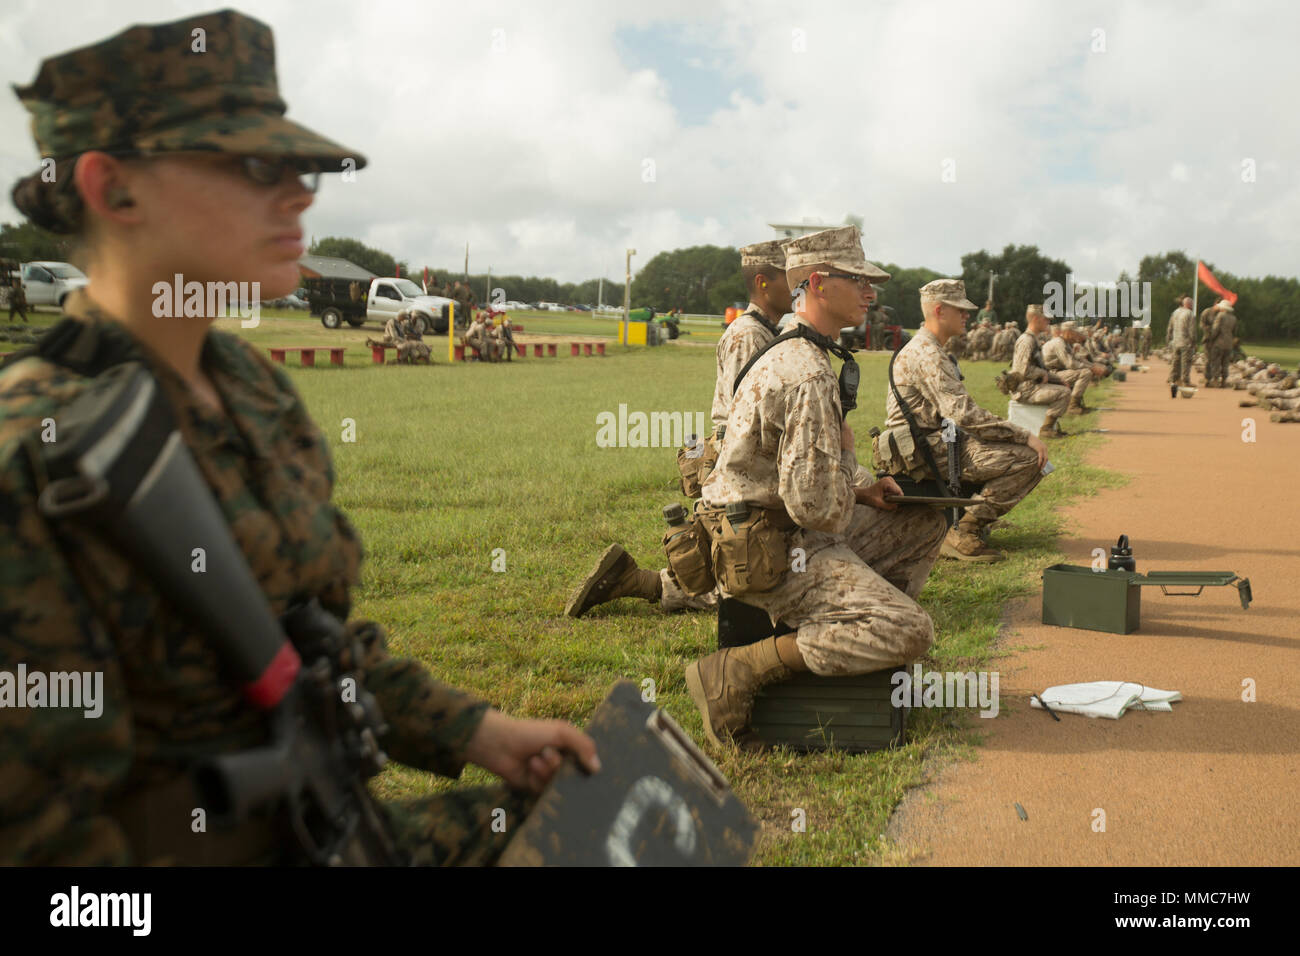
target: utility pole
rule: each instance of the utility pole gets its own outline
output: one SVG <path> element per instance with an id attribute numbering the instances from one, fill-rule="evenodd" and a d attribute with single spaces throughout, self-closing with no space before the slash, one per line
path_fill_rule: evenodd
<path id="1" fill-rule="evenodd" d="M 637 253 L 635 249 L 626 249 L 626 258 L 625 287 L 624 303 L 623 338 L 622 343 L 625 347 L 628 343 L 628 329 L 630 322 L 630 283 L 631 279 L 630 268 L 630 261 L 632 256 Z"/>
<path id="2" fill-rule="evenodd" d="M 993 298 L 993 291 L 994 283 L 999 274 L 990 270 L 989 279 L 988 295 L 986 301 L 992 302 Z"/>

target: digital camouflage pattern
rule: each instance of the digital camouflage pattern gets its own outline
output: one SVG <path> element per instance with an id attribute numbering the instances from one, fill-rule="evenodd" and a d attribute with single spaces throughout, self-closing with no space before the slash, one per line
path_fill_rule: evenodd
<path id="1" fill-rule="evenodd" d="M 1016 341 L 1010 370 L 1021 377 L 1021 383 L 1014 398 L 1023 404 L 1049 405 L 1045 427 L 1052 425 L 1067 412 L 1071 391 L 1049 372 L 1044 363 L 1041 348 L 1035 335 L 1026 329 Z"/>
<path id="2" fill-rule="evenodd" d="M 398 361 L 409 364 L 421 361 L 431 361 L 432 352 L 429 346 L 423 342 L 421 336 L 417 331 L 414 318 L 410 313 L 403 311 L 389 319 L 385 326 L 385 337 L 387 341 L 397 346 Z"/>
<path id="3" fill-rule="evenodd" d="M 856 503 L 852 484 L 861 473 L 854 452 L 840 445 L 841 414 L 837 380 L 825 352 L 806 339 L 793 339 L 768 352 L 752 367 L 735 396 L 722 453 L 703 489 L 704 504 L 717 508 L 735 500 L 786 510 L 798 526 L 792 533 L 791 548 L 803 548 L 803 570 L 789 570 L 775 589 L 743 598 L 797 630 L 797 645 L 813 672 L 824 675 L 864 673 L 910 660 L 929 648 L 934 636 L 931 619 L 915 601 L 936 558 L 947 527 L 941 512 L 925 507 L 909 507 L 887 512 Z"/>
<path id="4" fill-rule="evenodd" d="M 1074 355 L 1065 339 L 1053 336 L 1041 349 L 1044 364 L 1070 391 L 1070 407 L 1080 406 L 1087 388 L 1092 384 L 1093 378 L 1091 368 L 1085 362 Z"/>
<path id="5" fill-rule="evenodd" d="M 861 242 L 861 234 L 857 226 L 844 226 L 809 234 L 789 240 L 785 245 L 785 268 L 789 285 L 792 291 L 814 271 L 832 271 L 864 276 L 875 284 L 884 283 L 891 275 L 865 258 Z"/>
<path id="6" fill-rule="evenodd" d="M 46 59 L 32 84 L 14 89 L 32 116 L 32 131 L 42 157 L 62 158 L 90 150 L 121 151 L 211 150 L 249 155 L 292 157 L 319 161 L 321 171 L 342 169 L 344 159 L 353 159 L 358 170 L 367 163 L 363 156 L 284 118 L 287 106 L 278 94 L 273 36 L 267 25 L 230 9 L 163 24 L 134 26 L 102 42 Z"/>
<path id="7" fill-rule="evenodd" d="M 981 525 L 990 523 L 1024 498 L 1041 479 L 1036 453 L 1026 445 L 1031 433 L 978 406 L 968 393 L 953 362 L 931 331 L 923 327 L 899 353 L 894 363 L 895 385 L 920 429 L 931 433 L 930 443 L 941 478 L 947 477 L 948 446 L 937 433 L 944 418 L 952 420 L 968 437 L 959 462 L 961 481 L 979 486 L 986 503 L 966 509 L 966 514 Z M 887 393 L 885 429 L 908 426 L 891 388 Z"/>
<path id="8" fill-rule="evenodd" d="M 1234 346 L 1237 333 L 1237 318 L 1230 304 L 1216 308 L 1206 343 L 1207 364 L 1205 371 L 1206 382 L 1221 385 L 1227 384 L 1229 357 Z"/>
<path id="9" fill-rule="evenodd" d="M 785 508 L 797 524 L 833 533 L 842 533 L 850 520 L 855 500 L 851 485 L 858 464 L 852 449 L 840 449 L 841 410 L 837 378 L 825 353 L 808 339 L 789 340 L 762 356 L 749 372 L 734 397 L 724 444 L 713 471 L 704 484 L 702 496 L 707 507 L 723 507 L 727 502 L 744 501 L 770 508 Z M 800 315 L 794 320 L 807 325 Z"/>
<path id="10" fill-rule="evenodd" d="M 930 330 L 923 327 L 899 352 L 894 363 L 894 381 L 920 429 L 937 432 L 944 418 L 950 419 L 965 432 L 984 441 L 1009 442 L 1024 445 L 1031 435 L 1027 430 L 1011 423 L 976 404 L 963 383 L 956 365 Z M 891 389 L 887 389 L 885 429 L 908 425 Z"/>
<path id="11" fill-rule="evenodd" d="M 716 375 L 711 417 L 715 430 L 720 425 L 725 425 L 731 409 L 735 379 L 749 360 L 777 336 L 774 327 L 755 303 L 750 302 L 744 314 L 733 320 L 719 339 L 715 351 Z"/>
<path id="12" fill-rule="evenodd" d="M 1168 324 L 1166 341 L 1172 352 L 1172 356 L 1168 381 L 1170 384 L 1185 385 L 1189 382 L 1195 344 L 1193 325 L 1194 318 L 1191 310 L 1187 308 L 1179 308 L 1172 313 Z"/>
<path id="13" fill-rule="evenodd" d="M 238 687 L 223 676 L 216 651 L 144 577 L 92 533 L 76 527 L 53 528 L 35 506 L 46 480 L 41 465 L 43 419 L 55 419 L 92 381 L 35 356 L 0 370 L 0 671 L 98 671 L 104 673 L 103 714 L 91 720 L 81 710 L 0 708 L 0 864 L 248 863 L 282 861 L 294 843 L 270 819 L 232 834 L 191 832 L 191 814 L 197 800 L 187 782 L 195 759 L 267 743 L 268 717 L 244 703 Z M 150 367 L 171 403 L 179 429 L 276 615 L 295 601 L 316 595 L 325 608 L 345 620 L 363 550 L 352 525 L 330 502 L 334 473 L 326 442 L 284 373 L 236 336 L 211 331 L 203 345 L 202 362 L 222 399 L 226 415 L 200 404 L 170 367 L 77 292 L 68 313 L 93 326 L 105 342 L 123 342 Z M 451 777 L 460 774 L 466 745 L 489 705 L 436 681 L 417 662 L 389 657 L 381 626 L 357 619 L 345 624 L 362 651 L 358 669 L 391 729 L 380 742 L 394 761 Z M 459 838 L 476 827 L 482 808 L 470 791 L 395 808 L 411 847 L 427 863 L 460 859 Z M 498 791 L 484 791 L 481 798 L 501 807 Z"/>

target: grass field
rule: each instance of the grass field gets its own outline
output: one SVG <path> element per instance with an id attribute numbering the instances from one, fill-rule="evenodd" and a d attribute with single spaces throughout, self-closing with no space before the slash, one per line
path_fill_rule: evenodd
<path id="1" fill-rule="evenodd" d="M 715 648 L 715 620 L 706 613 L 664 615 L 644 602 L 626 600 L 598 608 L 577 622 L 562 615 L 567 594 L 608 543 L 621 542 L 645 567 L 662 566 L 660 507 L 676 500 L 674 449 L 597 448 L 596 415 L 625 403 L 631 411 L 708 411 L 713 383 L 713 350 L 675 345 L 653 350 L 613 348 L 607 358 L 526 359 L 509 365 L 368 366 L 368 355 L 350 356 L 349 367 L 289 371 L 331 443 L 338 474 L 336 500 L 357 525 L 368 552 L 355 612 L 386 624 L 394 652 L 420 659 L 441 679 L 477 692 L 514 715 L 563 717 L 582 724 L 615 680 L 654 680 L 659 702 L 700 741 L 702 725 L 685 689 L 683 667 Z M 952 711 L 914 711 L 909 744 L 898 751 L 865 756 L 713 753 L 740 796 L 765 826 L 755 861 L 765 864 L 855 864 L 899 861 L 900 855 L 880 837 L 888 816 L 907 788 L 919 782 L 924 757 L 961 753 L 973 737 L 960 729 L 973 721 Z M 922 597 L 940 635 L 929 662 L 942 669 L 997 668 L 990 649 L 1006 601 L 1037 590 L 1041 568 L 1057 559 L 1053 545 L 1062 502 L 1117 480 L 1081 464 L 1082 453 L 1100 437 L 1091 434 L 1052 448 L 1058 469 L 1012 517 L 1015 528 L 995 533 L 994 542 L 1010 550 L 1011 559 L 998 566 L 939 565 Z M 865 446 L 867 428 L 883 419 L 885 356 L 864 354 L 861 406 L 850 418 Z M 377 782 L 383 796 L 416 796 L 450 784 L 395 766 Z M 1004 413 L 1007 400 L 992 387 L 993 363 L 973 363 L 965 368 L 977 399 Z M 244 334 L 261 343 L 282 342 L 285 329 L 270 321 Z M 332 333 L 304 326 L 294 339 L 363 335 L 355 331 Z M 806 811 L 807 832 L 790 832 L 791 811 Z M 355 421 L 356 443 L 341 442 L 343 419 Z M 466 782 L 487 782 L 488 775 L 471 770 Z M 505 561 L 504 572 L 492 571 L 494 554 Z"/>
<path id="2" fill-rule="evenodd" d="M 527 359 L 507 365 L 447 364 L 444 338 L 433 338 L 435 367 L 372 366 L 366 350 L 350 350 L 346 367 L 288 370 L 331 445 L 337 472 L 336 499 L 358 528 L 368 552 L 354 612 L 387 625 L 394 653 L 421 659 L 439 678 L 478 693 L 514 715 L 567 718 L 582 725 L 615 680 L 654 681 L 658 701 L 700 742 L 702 724 L 685 689 L 685 664 L 715 649 L 715 619 L 707 613 L 665 615 L 644 602 L 625 600 L 600 607 L 576 622 L 562 615 L 566 596 L 608 543 L 621 542 L 644 567 L 662 566 L 660 507 L 679 498 L 673 448 L 597 448 L 597 415 L 626 404 L 630 411 L 708 411 L 713 387 L 713 349 L 686 346 L 694 337 L 657 349 L 611 347 L 608 358 Z M 921 777 L 923 759 L 961 756 L 978 737 L 979 720 L 955 711 L 913 710 L 908 745 L 896 751 L 864 756 L 712 753 L 737 792 L 764 826 L 755 861 L 764 865 L 906 863 L 881 835 L 894 805 Z M 1059 559 L 1053 544 L 1064 502 L 1122 480 L 1083 464 L 1084 453 L 1102 436 L 1085 435 L 1051 446 L 1056 470 L 1010 517 L 1013 527 L 995 532 L 992 543 L 1008 551 L 1009 560 L 997 565 L 938 564 L 920 600 L 934 617 L 938 638 L 927 665 L 946 670 L 997 669 L 993 643 L 1005 603 L 1038 590 L 1041 569 Z M 315 319 L 267 315 L 258 329 L 240 331 L 234 319 L 219 323 L 261 345 L 360 343 L 375 330 L 325 330 Z M 850 416 L 864 457 L 869 457 L 868 428 L 883 421 L 886 355 L 860 352 L 863 375 L 859 409 Z M 416 796 L 454 784 L 394 766 L 376 782 L 383 796 Z M 994 363 L 963 363 L 970 390 L 983 405 L 1004 414 L 1007 400 L 993 387 Z M 529 331 L 562 331 L 584 319 L 520 317 Z M 791 832 L 791 813 L 805 810 L 807 832 Z M 342 442 L 344 419 L 355 422 L 355 442 Z M 488 782 L 487 774 L 471 769 L 465 782 Z M 1067 427 L 1090 426 L 1091 417 L 1066 419 Z M 504 572 L 492 571 L 494 558 L 504 559 Z"/>

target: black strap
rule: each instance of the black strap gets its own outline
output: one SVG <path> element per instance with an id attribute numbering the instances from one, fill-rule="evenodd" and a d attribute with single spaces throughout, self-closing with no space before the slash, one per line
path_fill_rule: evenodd
<path id="1" fill-rule="evenodd" d="M 759 322 L 775 337 L 780 335 L 778 327 L 769 320 L 766 315 L 757 309 L 751 309 L 742 314 L 746 316 L 751 316 Z"/>
<path id="2" fill-rule="evenodd" d="M 960 488 L 946 485 L 925 435 L 935 430 L 924 431 L 919 427 L 907 403 L 903 401 L 895 382 L 893 371 L 894 363 L 899 353 L 895 351 L 891 356 L 887 371 L 889 384 L 896 402 L 907 424 L 915 445 L 920 447 L 925 463 L 930 470 L 943 497 L 954 497 L 959 495 Z M 954 449 L 949 449 L 950 466 L 952 462 Z M 950 469 L 949 481 L 951 481 L 951 467 Z"/>
<path id="3" fill-rule="evenodd" d="M 832 352 L 842 359 L 844 363 L 839 376 L 839 388 L 843 418 L 857 406 L 856 396 L 859 379 L 858 366 L 850 351 L 829 338 L 797 321 L 792 327 L 765 345 L 749 359 L 735 378 L 733 385 L 733 397 L 737 392 L 744 377 L 764 354 L 780 343 L 800 338 L 810 341 L 824 351 Z"/>

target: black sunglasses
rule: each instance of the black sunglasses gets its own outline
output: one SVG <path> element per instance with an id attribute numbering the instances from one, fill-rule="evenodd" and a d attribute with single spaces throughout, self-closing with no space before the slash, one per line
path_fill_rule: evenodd
<path id="1" fill-rule="evenodd" d="M 197 155 L 237 160 L 242 173 L 256 184 L 269 187 L 277 185 L 282 181 L 286 170 L 294 171 L 302 188 L 313 194 L 318 191 L 321 172 L 314 161 L 288 157 L 269 158 L 260 156 L 228 154 L 213 150 L 178 150 L 174 151 L 128 150 L 102 150 L 110 155 L 117 157 L 146 159 L 165 157 L 171 155 Z"/>
<path id="2" fill-rule="evenodd" d="M 865 276 L 840 273 L 825 273 L 826 278 L 842 278 L 850 280 L 856 283 L 860 290 L 864 290 L 871 284 L 869 279 Z"/>

